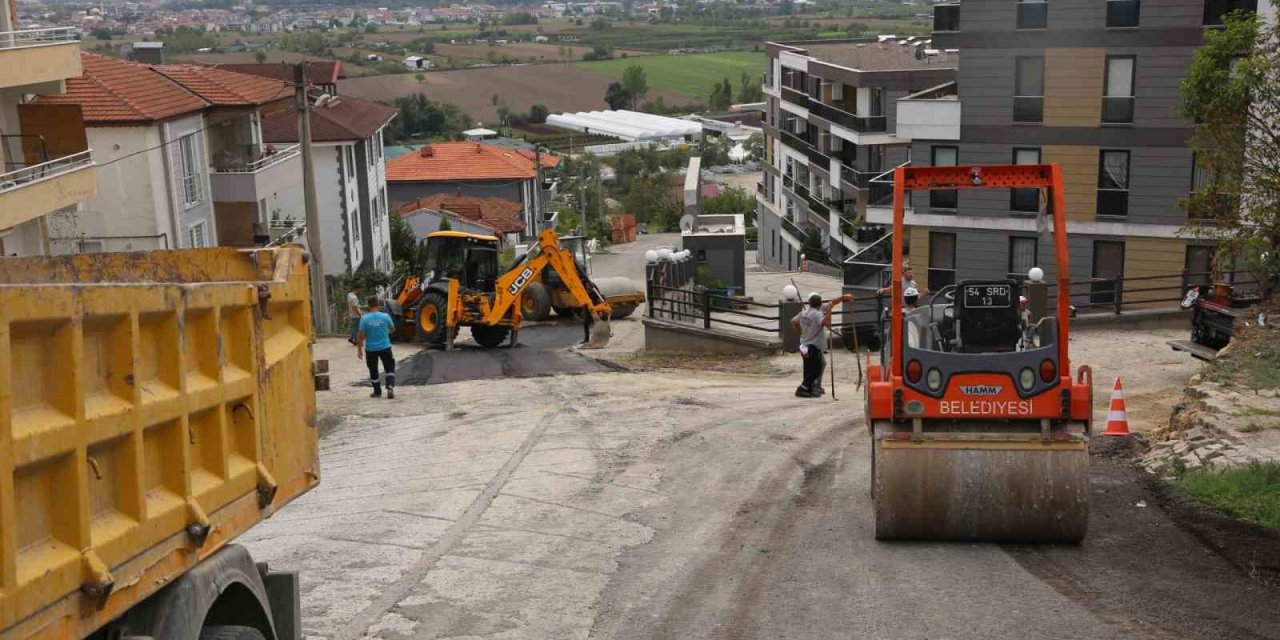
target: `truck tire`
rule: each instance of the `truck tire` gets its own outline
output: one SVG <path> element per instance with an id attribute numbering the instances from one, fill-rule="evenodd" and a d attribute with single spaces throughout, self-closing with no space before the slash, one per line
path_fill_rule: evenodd
<path id="1" fill-rule="evenodd" d="M 521 314 L 528 319 L 538 321 L 546 320 L 550 317 L 551 309 L 551 303 L 550 294 L 541 283 L 532 283 L 526 288 L 521 301 Z"/>
<path id="2" fill-rule="evenodd" d="M 471 329 L 473 339 L 481 346 L 485 348 L 495 348 L 501 345 L 508 336 L 510 328 L 498 326 L 474 325 Z"/>
<path id="3" fill-rule="evenodd" d="M 618 319 L 625 318 L 633 314 L 637 308 L 638 305 L 634 304 L 621 304 L 613 307 L 612 306 L 611 319 Z"/>
<path id="4" fill-rule="evenodd" d="M 417 339 L 421 342 L 434 345 L 444 344 L 446 338 L 447 326 L 446 318 L 447 302 L 446 297 L 438 292 L 433 291 L 425 294 L 418 308 L 417 317 L 415 321 Z"/>
<path id="5" fill-rule="evenodd" d="M 199 640 L 266 640 L 264 634 L 256 628 L 236 625 L 210 625 L 202 629 L 200 633 Z"/>

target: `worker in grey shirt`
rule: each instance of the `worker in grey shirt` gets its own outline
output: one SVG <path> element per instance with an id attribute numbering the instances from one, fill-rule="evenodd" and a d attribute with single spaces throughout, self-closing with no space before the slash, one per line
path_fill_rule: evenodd
<path id="1" fill-rule="evenodd" d="M 796 315 L 791 321 L 792 328 L 800 334 L 799 349 L 803 359 L 803 381 L 794 394 L 798 397 L 819 397 L 826 392 L 821 386 L 821 380 L 825 367 L 823 348 L 825 330 L 830 327 L 832 310 L 837 303 L 854 300 L 851 294 L 846 294 L 829 302 L 823 310 L 822 297 L 816 293 L 811 293 L 808 302 L 809 306 Z"/>

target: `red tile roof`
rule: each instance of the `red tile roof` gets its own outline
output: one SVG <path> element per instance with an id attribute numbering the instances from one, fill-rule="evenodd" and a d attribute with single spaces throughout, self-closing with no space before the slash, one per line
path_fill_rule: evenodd
<path id="1" fill-rule="evenodd" d="M 283 63 L 247 63 L 243 64 L 215 64 L 214 67 L 233 72 L 269 78 L 287 82 L 292 82 L 294 78 L 294 66 Z M 339 79 L 345 77 L 341 63 L 337 61 L 312 61 L 308 67 L 308 80 L 314 84 L 336 84 Z"/>
<path id="2" fill-rule="evenodd" d="M 403 155 L 387 163 L 387 179 L 391 182 L 451 182 L 475 180 L 498 180 L 529 179 L 535 177 L 533 153 L 492 145 L 474 142 L 443 142 L 425 146 L 415 152 Z M 553 168 L 558 165 L 558 158 L 550 154 L 542 154 L 543 168 Z"/>
<path id="3" fill-rule="evenodd" d="M 370 137 L 394 118 L 398 111 L 393 107 L 358 98 L 343 96 L 328 101 L 311 109 L 312 140 L 316 142 L 330 142 L 360 140 Z M 290 108 L 286 110 L 264 116 L 262 124 L 264 142 L 288 143 L 299 142 L 297 109 Z"/>
<path id="4" fill-rule="evenodd" d="M 35 104 L 80 104 L 86 125 L 104 125 L 152 122 L 202 110 L 207 106 L 206 102 L 170 79 L 154 71 L 148 66 L 111 57 L 81 52 L 83 75 L 66 80 L 66 93 L 37 96 Z"/>
<path id="5" fill-rule="evenodd" d="M 295 91 L 290 83 L 254 75 L 248 75 L 207 66 L 187 64 L 153 65 L 155 71 L 179 84 L 215 106 L 260 106 L 291 97 Z"/>
<path id="6" fill-rule="evenodd" d="M 525 227 L 522 215 L 522 205 L 518 202 L 496 197 L 481 198 L 468 196 L 447 194 L 437 194 L 429 196 L 423 196 L 412 202 L 401 205 L 398 209 L 403 215 L 421 209 L 441 210 L 454 213 L 466 219 L 479 222 L 501 233 L 517 233 L 523 231 Z"/>

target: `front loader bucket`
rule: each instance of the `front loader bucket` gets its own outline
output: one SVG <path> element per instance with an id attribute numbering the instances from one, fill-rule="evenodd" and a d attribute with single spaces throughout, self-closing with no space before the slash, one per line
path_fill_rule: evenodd
<path id="1" fill-rule="evenodd" d="M 1078 542 L 1084 538 L 1088 520 L 1088 453 L 1086 440 L 1046 441 L 1036 439 L 994 438 L 898 440 L 883 434 L 873 440 L 873 483 L 877 539 L 958 540 L 1012 542 Z"/>
<path id="2" fill-rule="evenodd" d="M 612 335 L 610 323 L 607 319 L 605 320 L 599 320 L 592 324 L 588 341 L 581 347 L 588 349 L 601 349 L 608 345 Z"/>

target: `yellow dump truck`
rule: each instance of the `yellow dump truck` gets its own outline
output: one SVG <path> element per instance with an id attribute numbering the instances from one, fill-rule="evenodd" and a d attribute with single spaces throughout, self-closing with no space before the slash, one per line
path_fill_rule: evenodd
<path id="1" fill-rule="evenodd" d="M 301 249 L 244 250 L 218 249 L 0 260 L 0 639 L 295 640 L 300 637 L 297 575 L 268 571 L 232 540 L 319 481 L 308 269 Z"/>

